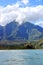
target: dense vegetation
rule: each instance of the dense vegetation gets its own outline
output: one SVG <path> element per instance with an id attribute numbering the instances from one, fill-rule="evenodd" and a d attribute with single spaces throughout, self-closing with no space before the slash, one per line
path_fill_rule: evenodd
<path id="1" fill-rule="evenodd" d="M 22 42 L 15 42 L 4 40 L 6 41 L 0 41 L 0 49 L 43 49 L 43 39 L 40 39 L 42 40 L 34 41 L 28 42 L 30 41 Z"/>

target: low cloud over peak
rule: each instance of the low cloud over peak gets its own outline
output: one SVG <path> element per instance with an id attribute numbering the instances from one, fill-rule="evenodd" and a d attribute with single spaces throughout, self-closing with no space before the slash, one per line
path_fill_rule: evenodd
<path id="1" fill-rule="evenodd" d="M 7 5 L 6 7 L 0 6 L 0 25 L 4 26 L 5 25 L 9 23 L 14 20 L 15 20 L 21 24 L 23 21 L 27 21 L 31 22 L 35 24 L 37 23 L 37 26 L 38 25 L 42 26 L 43 28 L 43 7 L 42 5 L 40 5 L 33 7 L 35 6 L 31 7 L 33 6 L 28 7 L 30 6 L 23 7 L 19 7 L 23 4 L 21 3 L 27 4 L 29 1 L 27 0 L 26 3 L 25 2 L 25 0 L 22 0 L 20 3 L 20 1 L 15 4 L 11 5 Z M 38 24 L 39 23 L 41 23 L 42 25 Z M 40 21 L 41 21 L 42 22 L 40 22 Z"/>

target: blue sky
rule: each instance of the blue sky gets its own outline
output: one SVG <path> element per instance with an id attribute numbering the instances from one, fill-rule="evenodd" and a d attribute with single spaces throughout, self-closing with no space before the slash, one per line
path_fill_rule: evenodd
<path id="1" fill-rule="evenodd" d="M 5 5 L 13 4 L 17 2 L 17 0 L 0 0 L 0 6 L 7 6 Z"/>
<path id="2" fill-rule="evenodd" d="M 43 27 L 43 0 L 0 0 L 0 25 L 4 25 L 3 26 L 14 20 L 15 20 L 21 24 L 23 21 L 28 21 L 35 24 L 40 26 Z"/>
<path id="3" fill-rule="evenodd" d="M 10 5 L 13 4 L 14 4 L 18 1 L 22 1 L 20 0 L 0 0 L 0 6 L 6 6 L 10 4 Z M 30 7 L 31 6 L 43 5 L 43 0 L 29 0 Z"/>
<path id="4" fill-rule="evenodd" d="M 32 6 L 43 5 L 43 0 L 30 0 L 31 7 Z"/>

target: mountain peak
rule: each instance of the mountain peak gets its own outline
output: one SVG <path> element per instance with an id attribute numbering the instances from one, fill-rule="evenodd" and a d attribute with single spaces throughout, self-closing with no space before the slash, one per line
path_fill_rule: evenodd
<path id="1" fill-rule="evenodd" d="M 28 40 L 36 40 L 37 38 L 37 40 L 43 37 L 43 28 L 39 27 L 41 26 L 34 25 L 33 23 L 27 22 L 23 22 L 20 26 L 17 22 L 13 21 L 11 22 L 4 27 L 0 26 L 0 37 L 1 39 L 0 40 L 4 38 L 8 40 L 25 40 L 23 39 Z"/>

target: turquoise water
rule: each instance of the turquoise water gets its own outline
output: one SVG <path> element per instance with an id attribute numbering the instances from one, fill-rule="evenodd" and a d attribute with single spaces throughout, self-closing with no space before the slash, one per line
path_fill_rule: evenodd
<path id="1" fill-rule="evenodd" d="M 1 50 L 0 51 L 0 65 L 43 65 L 43 50 L 3 50 L 5 51 Z"/>

